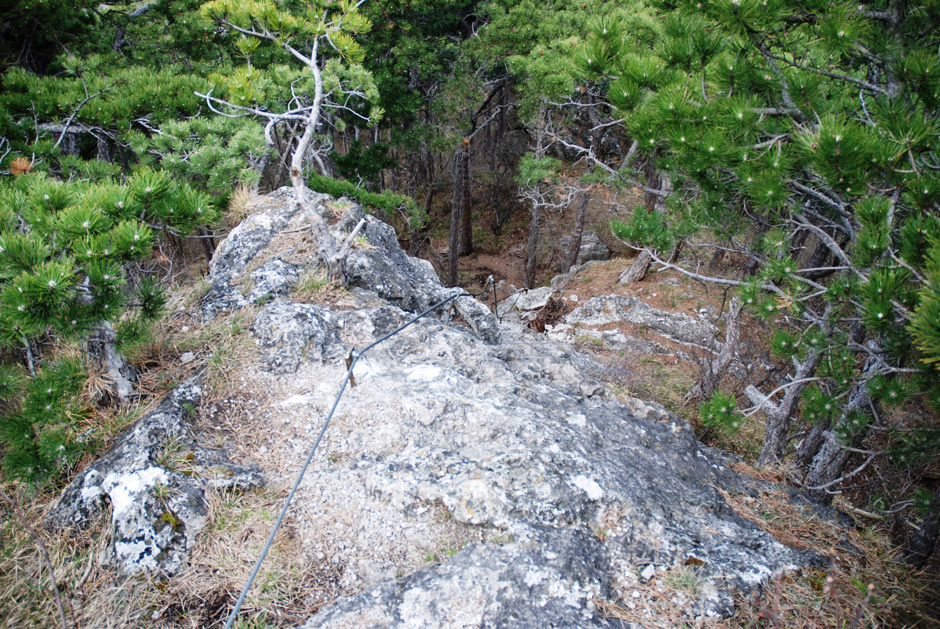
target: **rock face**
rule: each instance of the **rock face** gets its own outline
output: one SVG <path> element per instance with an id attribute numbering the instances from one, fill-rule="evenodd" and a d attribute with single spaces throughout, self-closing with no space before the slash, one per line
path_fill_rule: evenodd
<path id="1" fill-rule="evenodd" d="M 462 296 L 455 307 L 467 327 L 434 312 L 360 357 L 354 369 L 356 386 L 347 388 L 294 500 L 290 522 L 309 562 L 328 564 L 341 576 L 336 585 L 342 596 L 308 620 L 304 627 L 621 627 L 602 613 L 603 604 L 668 570 L 689 567 L 701 584 L 687 610 L 690 615 L 725 614 L 733 607 L 732 589 L 753 590 L 777 570 L 792 570 L 816 558 L 785 546 L 734 513 L 719 491 L 752 493 L 751 480 L 730 470 L 724 456 L 697 443 L 689 426 L 657 405 L 636 400 L 621 401 L 592 375 L 606 370 L 585 356 L 517 324 L 500 324 L 484 305 Z M 390 227 L 370 217 L 364 233 L 370 245 L 351 252 L 346 276 L 353 288 L 331 305 L 300 303 L 289 281 L 280 282 L 266 272 L 263 281 L 282 287 L 257 314 L 251 330 L 259 347 L 257 360 L 244 362 L 232 376 L 250 381 L 265 412 L 253 427 L 257 459 L 275 483 L 289 484 L 300 467 L 348 370 L 344 358 L 365 348 L 453 291 L 442 287 L 428 264 L 403 254 Z M 242 281 L 275 257 L 302 275 L 312 262 L 294 237 L 303 227 L 303 219 L 278 206 L 290 200 L 275 196 L 219 246 L 210 291 L 200 309 L 209 317 L 250 299 Z M 657 319 L 634 302 L 585 305 L 580 317 L 600 320 L 608 310 L 631 313 L 651 327 Z M 357 207 L 334 207 L 342 235 L 363 216 Z M 97 497 L 101 483 L 87 485 L 80 479 L 70 494 Z M 696 343 L 703 329 L 690 327 L 681 333 Z M 143 455 L 134 470 L 148 471 L 153 463 Z M 156 483 L 158 470 L 140 481 Z"/>
<path id="2" fill-rule="evenodd" d="M 560 342 L 571 342 L 577 339 L 591 339 L 602 343 L 608 348 L 629 350 L 647 354 L 670 354 L 689 361 L 688 349 L 709 349 L 717 332 L 716 327 L 710 321 L 680 313 L 674 313 L 654 308 L 634 297 L 607 295 L 592 298 L 573 310 L 565 317 L 565 321 L 547 330 L 549 337 Z M 646 333 L 643 338 L 619 329 L 621 324 L 627 324 Z"/>
<path id="3" fill-rule="evenodd" d="M 366 524 L 406 547 L 414 545 L 404 531 L 421 524 L 423 512 L 437 504 L 454 520 L 482 534 L 483 540 L 468 545 L 448 563 L 420 571 L 338 603 L 311 620 L 307 627 L 405 626 L 414 618 L 424 619 L 417 626 L 608 626 L 593 603 L 666 569 L 693 563 L 708 586 L 702 589 L 696 613 L 726 613 L 732 608 L 731 588 L 751 590 L 779 569 L 792 569 L 810 558 L 784 546 L 733 513 L 714 487 L 749 492 L 746 480 L 725 467 L 722 457 L 697 443 L 690 428 L 668 412 L 647 404 L 624 405 L 588 374 L 594 367 L 587 358 L 517 328 L 504 328 L 501 346 L 488 347 L 458 328 L 418 323 L 412 333 L 392 338 L 378 355 L 366 361 L 348 404 L 364 411 L 349 414 L 350 430 L 333 433 L 327 448 L 342 455 L 342 465 L 313 472 L 311 484 L 329 488 L 329 500 L 315 499 L 319 519 L 331 520 L 339 503 L 379 518 Z M 343 325 L 347 336 L 366 343 L 388 310 L 359 311 Z M 365 553 L 381 564 L 395 566 L 395 560 L 371 547 L 369 532 L 351 540 L 353 557 Z M 330 379 L 318 367 L 304 377 Z M 434 526 L 425 533 L 436 547 Z"/>
<path id="4" fill-rule="evenodd" d="M 271 253 L 271 243 L 284 231 L 303 231 L 306 224 L 305 219 L 300 216 L 290 188 L 281 188 L 255 205 L 258 211 L 235 228 L 219 246 L 210 265 L 211 287 L 199 308 L 207 319 L 224 311 L 237 309 L 251 303 L 285 294 L 299 281 L 296 266 L 278 257 L 250 272 L 253 263 L 265 253 Z M 398 243 L 394 229 L 376 218 L 364 214 L 360 206 L 347 206 L 336 228 L 343 239 L 361 219 L 367 220 L 361 234 L 369 245 L 351 251 L 346 261 L 346 279 L 348 286 L 373 291 L 377 297 L 410 312 L 419 312 L 461 291 L 443 287 L 429 262 L 407 255 Z M 479 337 L 490 343 L 499 343 L 500 335 L 497 319 L 484 305 L 469 297 L 461 297 L 454 302 L 454 308 Z M 313 195 L 315 209 L 328 218 L 332 212 L 325 205 L 331 198 L 325 195 Z M 246 294 L 232 283 L 247 275 L 256 280 L 255 287 Z M 286 256 L 295 252 L 282 252 Z"/>
<path id="5" fill-rule="evenodd" d="M 263 478 L 258 469 L 231 465 L 222 452 L 197 448 L 187 441 L 186 409 L 198 404 L 202 392 L 197 377 L 180 385 L 152 412 L 137 422 L 125 433 L 108 454 L 77 477 L 63 492 L 51 511 L 49 523 L 55 526 L 89 526 L 110 504 L 112 532 L 111 544 L 102 560 L 106 564 L 115 566 L 125 575 L 144 571 L 171 574 L 181 566 L 206 522 L 207 507 L 204 495 L 207 487 L 247 489 L 262 486 Z"/>
<path id="6" fill-rule="evenodd" d="M 590 230 L 586 230 L 582 234 L 581 242 L 575 264 L 580 265 L 590 261 L 602 261 L 610 259 L 610 252 L 606 245 L 602 242 L 594 232 Z M 571 240 L 571 236 L 564 236 L 559 239 L 559 246 L 563 252 L 568 250 Z"/>

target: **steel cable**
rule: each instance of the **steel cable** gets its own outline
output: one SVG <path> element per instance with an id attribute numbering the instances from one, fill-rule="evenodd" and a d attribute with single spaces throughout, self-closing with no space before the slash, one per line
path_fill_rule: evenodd
<path id="1" fill-rule="evenodd" d="M 224 629 L 231 629 L 238 615 L 250 588 L 254 581 L 284 519 L 294 496 L 317 449 L 326 431 L 350 380 L 357 361 L 371 349 L 401 332 L 430 313 L 462 297 L 476 298 L 478 296 L 465 292 L 460 292 L 449 297 L 423 311 L 395 330 L 383 336 L 366 347 L 362 351 L 351 353 L 352 359 L 348 365 L 345 377 L 331 409 L 287 497 L 278 517 L 262 551 L 225 624 Z M 480 294 L 485 294 L 493 280 L 491 275 Z"/>

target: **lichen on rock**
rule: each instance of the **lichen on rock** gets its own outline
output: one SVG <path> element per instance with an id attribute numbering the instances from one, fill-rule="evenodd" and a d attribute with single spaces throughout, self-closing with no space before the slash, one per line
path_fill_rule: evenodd
<path id="1" fill-rule="evenodd" d="M 121 573 L 158 572 L 171 575 L 182 566 L 206 522 L 208 511 L 205 496 L 206 489 L 238 488 L 244 490 L 262 486 L 264 479 L 257 467 L 231 464 L 223 454 L 190 444 L 193 451 L 190 464 L 197 472 L 188 475 L 170 468 L 164 455 L 169 446 L 189 442 L 186 408 L 198 404 L 202 393 L 201 377 L 195 376 L 177 387 L 156 409 L 132 425 L 105 456 L 87 468 L 66 487 L 53 506 L 47 523 L 55 527 L 88 527 L 110 507 L 111 543 L 101 558 L 104 564 L 116 566 Z M 226 469 L 227 474 L 199 473 L 203 468 Z"/>

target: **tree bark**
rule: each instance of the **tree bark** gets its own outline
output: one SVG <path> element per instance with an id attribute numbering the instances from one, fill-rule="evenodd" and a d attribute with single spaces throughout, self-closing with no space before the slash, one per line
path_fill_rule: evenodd
<path id="1" fill-rule="evenodd" d="M 714 273 L 718 271 L 726 253 L 725 249 L 716 249 L 713 254 L 708 264 L 708 269 L 710 273 Z"/>
<path id="2" fill-rule="evenodd" d="M 909 540 L 905 547 L 905 559 L 908 564 L 919 568 L 925 566 L 933 553 L 940 535 L 940 486 L 935 493 L 931 507 L 914 537 Z"/>
<path id="3" fill-rule="evenodd" d="M 858 430 L 850 444 L 845 444 L 840 436 L 841 428 L 846 427 L 854 411 L 867 408 L 870 402 L 868 387 L 868 380 L 876 371 L 874 358 L 869 358 L 862 374 L 850 392 L 848 401 L 842 408 L 839 418 L 831 429 L 824 432 L 824 441 L 812 460 L 805 482 L 807 494 L 813 499 L 824 504 L 830 504 L 834 494 L 827 485 L 840 477 L 846 464 L 853 454 L 845 445 L 856 447 L 867 434 L 867 430 Z"/>
<path id="4" fill-rule="evenodd" d="M 116 346 L 116 333 L 112 325 L 104 320 L 86 341 L 86 352 L 101 374 L 112 384 L 112 389 L 96 392 L 100 397 L 109 397 L 123 404 L 129 401 L 133 393 L 138 374 L 136 369 L 125 360 L 118 352 Z"/>
<path id="5" fill-rule="evenodd" d="M 461 222 L 460 255 L 465 256 L 473 253 L 472 220 L 471 160 L 469 145 L 466 150 L 466 161 L 462 179 L 459 185 L 463 187 L 462 195 Z"/>
<path id="6" fill-rule="evenodd" d="M 821 357 L 818 352 L 812 354 L 805 360 L 797 365 L 796 371 L 792 379 L 793 384 L 786 389 L 783 400 L 778 404 L 774 404 L 752 384 L 745 389 L 745 396 L 754 404 L 760 406 L 768 421 L 765 437 L 765 442 L 758 460 L 758 465 L 763 466 L 774 463 L 783 457 L 783 449 L 787 441 L 792 418 L 803 392 L 809 383 L 809 379 L 815 371 Z"/>
<path id="7" fill-rule="evenodd" d="M 826 432 L 829 427 L 829 420 L 823 420 L 815 423 L 798 447 L 795 462 L 797 469 L 802 470 L 806 470 L 818 452 L 826 438 Z"/>
<path id="8" fill-rule="evenodd" d="M 535 287 L 537 264 L 538 243 L 540 228 L 540 205 L 533 201 L 530 206 L 530 222 L 526 250 L 525 271 L 524 284 L 525 288 L 530 289 Z"/>
<path id="9" fill-rule="evenodd" d="M 458 286 L 458 259 L 461 254 L 462 237 L 462 230 L 464 219 L 464 215 L 467 205 L 465 198 L 466 189 L 463 184 L 469 165 L 469 152 L 468 147 L 462 147 L 454 154 L 453 177 L 453 186 L 449 240 L 449 259 L 448 286 Z"/>
<path id="10" fill-rule="evenodd" d="M 736 298 L 732 298 L 727 315 L 727 323 L 725 340 L 720 350 L 710 362 L 705 361 L 700 378 L 684 398 L 687 403 L 699 399 L 709 399 L 718 390 L 720 381 L 730 366 L 740 343 L 740 322 L 742 307 L 740 301 Z"/>
<path id="11" fill-rule="evenodd" d="M 642 281 L 647 274 L 651 264 L 652 258 L 650 251 L 647 249 L 643 249 L 628 269 L 621 274 L 618 281 L 619 284 L 638 282 Z"/>
<path id="12" fill-rule="evenodd" d="M 654 190 L 661 190 L 667 193 L 672 192 L 672 187 L 671 180 L 653 165 L 653 158 L 650 158 L 646 166 L 647 182 L 647 188 Z M 645 204 L 648 210 L 663 213 L 666 211 L 668 194 L 664 195 L 660 195 L 649 193 L 645 193 Z"/>
<path id="13" fill-rule="evenodd" d="M 572 232 L 571 239 L 562 271 L 565 274 L 569 269 L 576 264 L 577 258 L 581 244 L 582 236 L 586 220 L 587 208 L 590 196 L 587 192 L 582 192 L 580 196 L 579 203 L 574 230 Z"/>
<path id="14" fill-rule="evenodd" d="M 678 260 L 681 254 L 684 245 L 684 241 L 680 237 L 676 242 L 667 260 L 671 264 L 675 264 Z"/>

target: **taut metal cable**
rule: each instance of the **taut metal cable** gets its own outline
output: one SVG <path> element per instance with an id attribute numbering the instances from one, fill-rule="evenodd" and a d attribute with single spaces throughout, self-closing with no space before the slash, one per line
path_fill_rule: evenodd
<path id="1" fill-rule="evenodd" d="M 238 615 L 250 588 L 259 571 L 262 564 L 286 515 L 292 500 L 319 445 L 326 431 L 350 380 L 355 366 L 359 359 L 374 347 L 401 332 L 411 325 L 432 312 L 462 297 L 469 297 L 476 298 L 476 296 L 466 292 L 460 292 L 449 297 L 423 311 L 398 328 L 375 341 L 359 352 L 352 352 L 352 361 L 349 361 L 346 374 L 332 407 L 291 489 L 262 551 L 236 603 L 225 624 L 224 629 L 231 629 Z M 485 294 L 492 279 L 491 275 L 481 294 Z"/>

